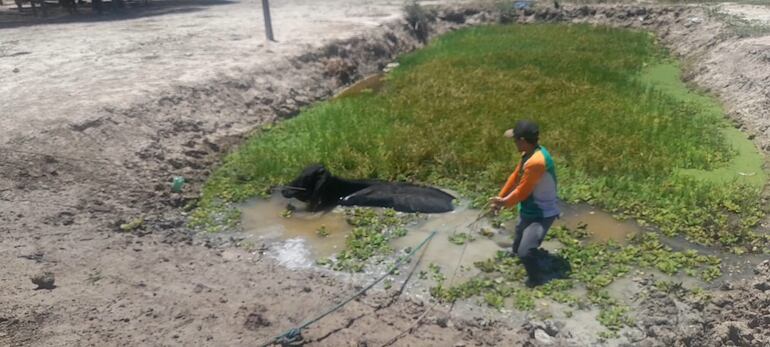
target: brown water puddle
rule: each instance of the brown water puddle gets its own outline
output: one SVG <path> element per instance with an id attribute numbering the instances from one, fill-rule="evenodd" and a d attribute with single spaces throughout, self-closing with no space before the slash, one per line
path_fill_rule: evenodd
<path id="1" fill-rule="evenodd" d="M 588 242 L 605 242 L 611 240 L 623 244 L 627 243 L 630 237 L 637 234 L 642 230 L 640 226 L 633 221 L 621 221 L 616 219 L 610 214 L 587 205 L 582 204 L 580 205 L 569 205 L 562 207 L 562 216 L 553 224 L 565 226 L 571 229 L 585 227 L 589 233 Z"/>
<path id="2" fill-rule="evenodd" d="M 344 247 L 346 235 L 353 229 L 346 221 L 344 214 L 339 212 L 315 213 L 300 211 L 294 211 L 289 219 L 283 216 L 289 201 L 277 195 L 275 195 L 268 200 L 256 200 L 248 202 L 241 208 L 242 214 L 242 226 L 247 233 L 252 234 L 261 240 L 270 242 L 289 241 L 278 248 L 276 256 L 280 262 L 291 267 L 306 267 L 312 265 L 315 259 L 328 257 L 338 252 Z M 324 238 L 317 232 L 323 227 L 328 233 Z"/>
<path id="3" fill-rule="evenodd" d="M 341 98 L 360 94 L 367 90 L 370 90 L 375 93 L 380 91 L 383 87 L 385 83 L 384 74 L 376 74 L 367 77 L 355 83 L 338 94 L 334 98 Z"/>
<path id="4" fill-rule="evenodd" d="M 496 252 L 511 246 L 512 240 L 507 234 L 495 233 L 489 237 L 482 236 L 479 232 L 483 229 L 492 230 L 487 223 L 483 221 L 474 223 L 479 216 L 480 211 L 461 206 L 454 211 L 449 213 L 429 215 L 426 219 L 408 227 L 409 232 L 406 236 L 393 240 L 392 244 L 395 249 L 404 249 L 418 244 L 428 237 L 433 231 L 437 232 L 423 251 L 417 271 L 428 271 L 430 265 L 434 264 L 440 267 L 443 272 L 451 282 L 452 274 L 457 273 L 453 283 L 458 283 L 463 279 L 468 279 L 479 272 L 472 264 L 495 256 Z M 466 247 L 451 242 L 449 238 L 458 233 L 470 234 L 473 239 Z"/>
<path id="5" fill-rule="evenodd" d="M 271 199 L 252 201 L 242 207 L 242 225 L 245 231 L 262 241 L 273 243 L 270 254 L 287 267 L 311 267 L 317 259 L 333 256 L 344 248 L 346 235 L 353 229 L 346 221 L 344 213 L 339 209 L 324 213 L 312 213 L 295 210 L 290 218 L 282 217 L 289 201 L 276 194 Z M 436 230 L 436 235 L 424 250 L 418 271 L 427 270 L 430 264 L 437 264 L 445 274 L 458 273 L 456 281 L 472 276 L 478 272 L 472 264 L 493 257 L 496 252 L 510 247 L 512 243 L 511 233 L 516 221 L 509 222 L 504 229 L 494 230 L 486 219 L 475 222 L 481 212 L 461 205 L 453 212 L 441 214 L 427 214 L 407 225 L 408 235 L 392 240 L 393 249 L 400 250 L 416 246 Z M 563 207 L 563 216 L 555 224 L 575 228 L 583 226 L 591 233 L 590 241 L 599 241 L 613 240 L 622 243 L 627 241 L 629 236 L 641 231 L 635 223 L 618 221 L 608 214 L 585 205 Z M 456 233 L 470 233 L 474 239 L 465 247 L 452 243 L 449 238 Z M 481 229 L 496 231 L 487 237 L 480 234 Z M 317 233 L 323 227 L 329 235 L 323 238 Z M 549 249 L 559 246 L 544 242 L 543 248 Z"/>

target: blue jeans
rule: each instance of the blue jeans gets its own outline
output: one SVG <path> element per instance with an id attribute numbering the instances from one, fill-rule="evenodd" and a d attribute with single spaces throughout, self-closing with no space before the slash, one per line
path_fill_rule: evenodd
<path id="1" fill-rule="evenodd" d="M 542 242 L 547 232 L 555 220 L 559 216 L 553 216 L 553 217 L 529 219 L 529 218 L 520 217 L 517 225 L 515 229 L 515 236 L 513 246 L 513 253 L 519 257 L 522 258 L 529 256 L 533 250 L 538 248 Z"/>

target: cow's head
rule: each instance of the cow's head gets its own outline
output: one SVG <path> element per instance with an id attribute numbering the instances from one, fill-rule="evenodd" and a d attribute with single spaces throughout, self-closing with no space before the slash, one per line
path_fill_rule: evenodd
<path id="1" fill-rule="evenodd" d="M 304 202 L 311 202 L 318 197 L 318 190 L 331 174 L 327 171 L 323 165 L 319 164 L 315 164 L 307 167 L 292 181 L 281 190 L 282 195 L 286 198 L 295 198 Z"/>

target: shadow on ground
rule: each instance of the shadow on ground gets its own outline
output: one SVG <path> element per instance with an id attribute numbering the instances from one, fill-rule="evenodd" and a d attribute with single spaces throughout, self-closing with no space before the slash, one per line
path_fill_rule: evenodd
<path id="1" fill-rule="evenodd" d="M 146 3 L 142 0 L 125 1 L 123 5 L 119 6 L 117 1 L 103 1 L 101 13 L 93 9 L 91 3 L 82 2 L 75 5 L 75 12 L 63 7 L 58 3 L 46 1 L 46 14 L 39 8 L 34 12 L 28 1 L 24 3 L 21 12 L 12 0 L 3 0 L 4 6 L 0 7 L 0 28 L 11 28 L 45 24 L 112 21 L 173 14 L 196 12 L 212 6 L 232 4 L 237 2 L 229 0 L 150 0 Z"/>
<path id="2" fill-rule="evenodd" d="M 541 249 L 534 250 L 534 256 L 537 262 L 538 269 L 540 270 L 543 277 L 543 284 L 551 281 L 555 279 L 563 279 L 568 277 L 571 271 L 571 267 L 568 261 L 562 256 L 549 253 L 547 250 Z"/>

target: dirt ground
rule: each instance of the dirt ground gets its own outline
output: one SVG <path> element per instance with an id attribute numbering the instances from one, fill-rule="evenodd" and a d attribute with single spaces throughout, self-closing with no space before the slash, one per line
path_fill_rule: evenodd
<path id="1" fill-rule="evenodd" d="M 737 4 L 733 3 L 722 4 L 720 8 L 725 13 L 736 16 L 749 21 L 755 21 L 765 25 L 770 24 L 770 13 L 768 13 L 766 6 Z"/>
<path id="2" fill-rule="evenodd" d="M 300 108 L 329 97 L 346 84 L 381 69 L 398 55 L 422 45 L 401 20 L 401 0 L 272 0 L 277 43 L 265 42 L 258 1 L 154 1 L 149 8 L 131 7 L 122 14 L 54 16 L 45 23 L 28 15 L 17 16 L 7 0 L 0 12 L 0 86 L 0 320 L 0 345 L 66 346 L 75 345 L 255 345 L 293 326 L 357 289 L 356 284 L 328 273 L 285 270 L 263 255 L 264 247 L 252 252 L 236 247 L 239 235 L 197 235 L 185 227 L 186 213 L 182 207 L 197 196 L 197 189 L 220 158 L 255 127 L 298 114 Z M 725 104 L 729 115 L 766 151 L 770 151 L 770 90 L 770 37 L 738 38 L 725 24 L 711 19 L 702 8 L 616 6 L 566 6 L 522 12 L 505 20 L 590 22 L 649 29 L 688 64 L 687 80 L 717 95 Z M 752 281 L 730 284 L 708 305 L 698 307 L 658 292 L 645 302 L 645 316 L 665 315 L 669 319 L 641 320 L 642 338 L 623 341 L 651 345 L 733 344 L 759 346 L 768 342 L 769 273 L 763 264 Z M 356 300 L 303 333 L 312 345 L 381 345 L 408 329 L 431 305 L 415 297 L 391 300 L 389 292 L 377 292 Z M 427 313 L 421 325 L 396 341 L 394 345 L 437 346 L 541 344 L 545 340 L 534 338 L 537 324 L 518 325 L 485 316 L 446 316 L 439 306 Z M 462 25 L 498 21 L 498 14 L 473 7 L 440 11 L 432 31 L 434 35 Z M 563 331 L 553 333 L 554 345 L 584 344 L 586 338 Z M 47 271 L 55 276 L 54 289 L 37 289 L 30 278 Z M 182 193 L 170 193 L 169 182 L 173 176 L 183 176 L 189 181 Z M 119 225 L 140 217 L 145 221 L 136 231 L 121 233 Z M 770 8 L 751 8 L 759 16 Z M 448 6 L 455 1 L 433 1 Z"/>

